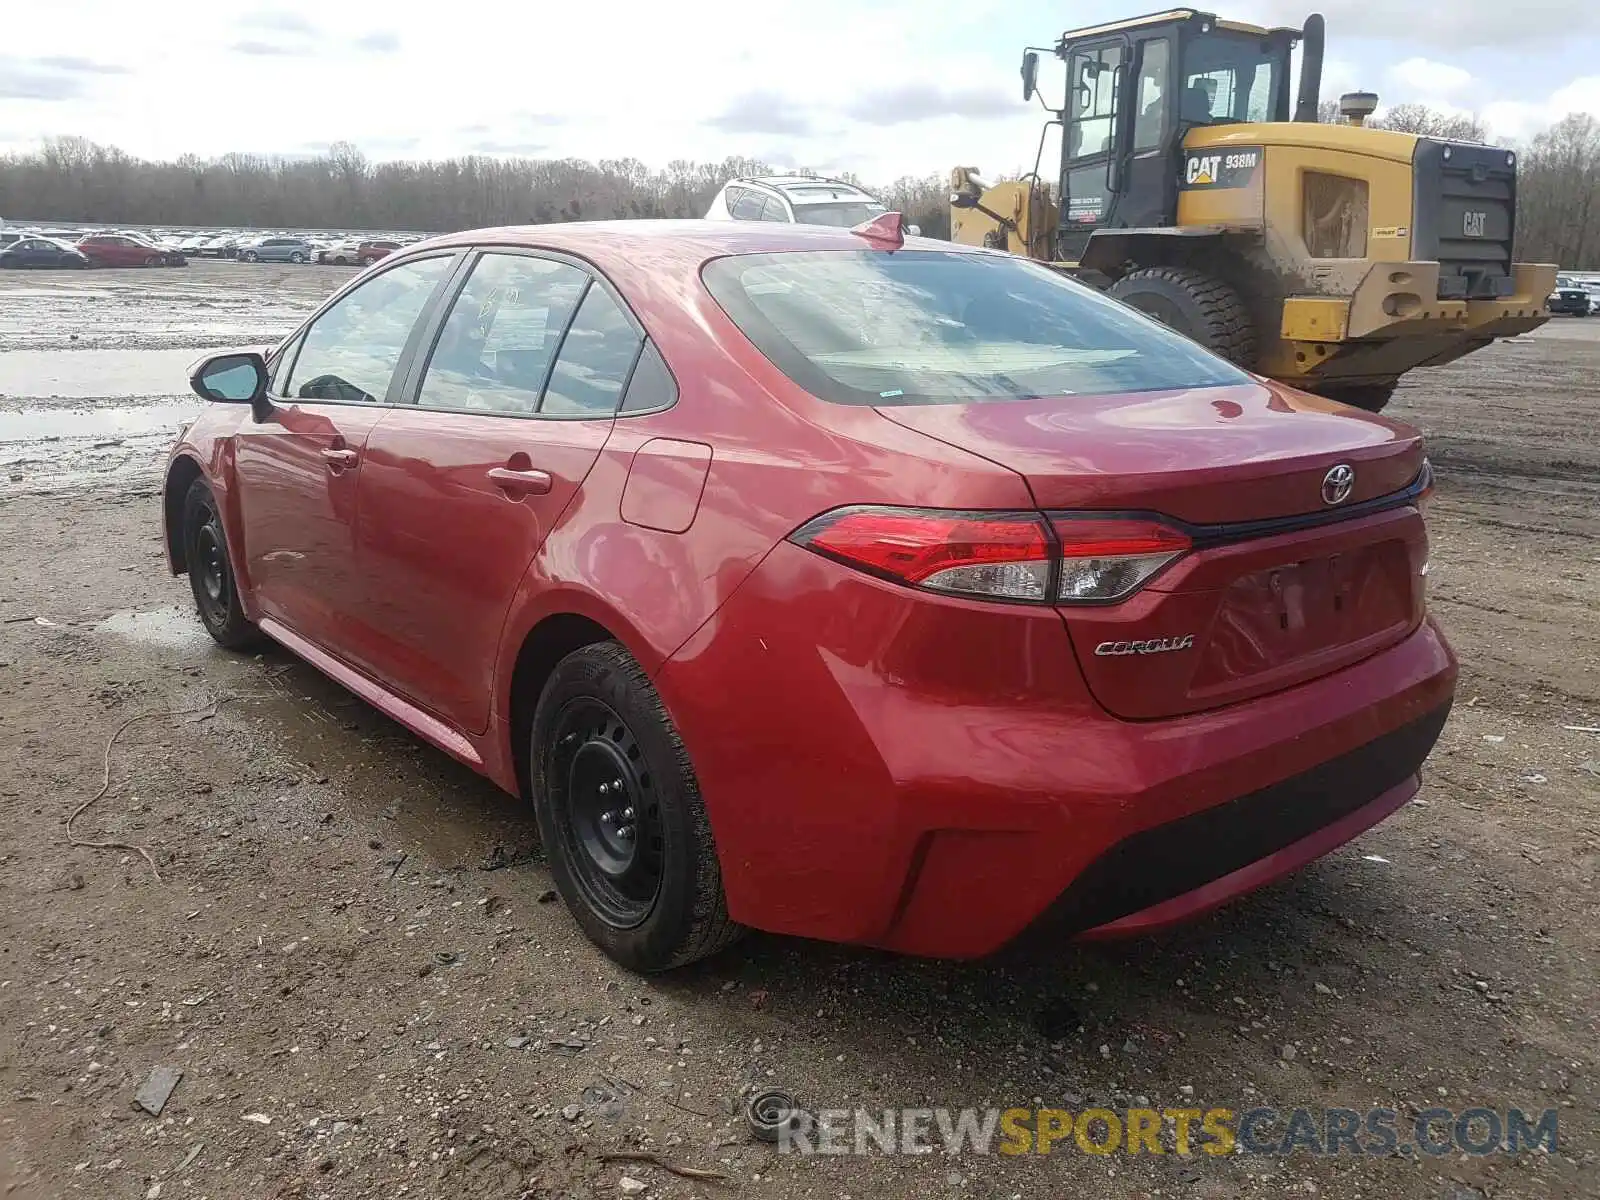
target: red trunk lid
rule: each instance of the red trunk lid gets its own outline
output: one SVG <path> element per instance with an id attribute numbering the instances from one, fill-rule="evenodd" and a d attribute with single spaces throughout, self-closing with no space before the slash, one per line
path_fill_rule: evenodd
<path id="1" fill-rule="evenodd" d="M 1090 689 L 1110 713 L 1133 720 L 1168 717 L 1253 698 L 1337 670 L 1402 639 L 1423 617 L 1427 541 L 1419 510 L 1409 505 L 1330 524 L 1279 531 L 1196 530 L 1196 548 L 1127 600 L 1102 606 L 1059 607 Z M 1354 486 L 1336 508 L 1343 509 L 1402 490 L 1417 477 L 1423 458 L 1420 436 L 1405 426 L 1271 384 L 1172 392 L 882 408 L 884 417 L 1007 466 L 1024 475 L 1041 510 L 1135 510 L 1158 513 L 1195 526 L 1216 526 L 1327 513 L 1322 487 L 1332 467 L 1353 468 Z"/>

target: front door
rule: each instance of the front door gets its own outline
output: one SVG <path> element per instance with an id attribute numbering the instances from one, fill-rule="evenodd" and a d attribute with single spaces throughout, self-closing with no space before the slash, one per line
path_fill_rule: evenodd
<path id="1" fill-rule="evenodd" d="M 1064 262 L 1079 262 L 1091 235 L 1110 221 L 1116 197 L 1111 188 L 1111 165 L 1116 149 L 1118 117 L 1118 96 L 1127 63 L 1127 42 L 1121 37 L 1074 47 L 1069 56 L 1062 175 L 1062 206 L 1058 236 L 1058 254 Z"/>
<path id="2" fill-rule="evenodd" d="M 235 439 L 235 466 L 243 544 L 239 553 L 261 612 L 333 653 L 358 621 L 362 590 L 354 558 L 357 491 L 368 436 L 381 417 L 414 328 L 456 260 L 448 254 L 406 263 L 361 284 L 316 317 L 275 362 L 273 413 L 265 420 L 245 422 Z"/>
<path id="3" fill-rule="evenodd" d="M 499 642 L 504 623 L 535 555 L 573 501 L 610 434 L 617 404 L 642 342 L 642 333 L 605 284 L 576 263 L 532 253 L 495 250 L 480 256 L 441 324 L 430 355 L 419 353 L 404 403 L 389 411 L 368 437 L 360 494 L 359 553 L 368 590 L 364 603 L 371 639 L 362 646 L 362 668 L 465 733 L 487 729 Z"/>

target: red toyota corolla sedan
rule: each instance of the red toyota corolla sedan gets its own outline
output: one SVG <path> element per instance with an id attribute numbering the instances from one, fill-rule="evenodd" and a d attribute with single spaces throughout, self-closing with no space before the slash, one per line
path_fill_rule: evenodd
<path id="1" fill-rule="evenodd" d="M 891 213 L 857 230 L 681 221 L 560 225 L 463 232 L 400 250 L 343 289 L 270 355 L 220 354 L 195 367 L 192 385 L 214 403 L 183 433 L 166 474 L 164 514 L 171 568 L 189 574 L 202 621 L 224 647 L 269 636 L 446 752 L 532 802 L 555 881 L 583 929 L 607 954 L 640 971 L 666 969 L 717 951 L 746 927 L 942 956 L 983 956 L 1033 926 L 1092 937 L 1134 934 L 1202 912 L 1324 854 L 1405 804 L 1453 701 L 1455 658 L 1426 610 L 1428 461 L 1414 429 L 1254 378 L 1094 290 L 1018 257 L 901 236 Z"/>

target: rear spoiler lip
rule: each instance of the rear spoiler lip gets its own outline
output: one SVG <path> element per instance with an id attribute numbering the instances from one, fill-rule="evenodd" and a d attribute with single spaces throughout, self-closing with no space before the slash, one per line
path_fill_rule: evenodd
<path id="1" fill-rule="evenodd" d="M 1432 466 L 1426 458 L 1411 483 L 1396 491 L 1347 506 L 1333 507 L 1306 513 L 1248 521 L 1205 524 L 1186 522 L 1157 512 L 1140 510 L 1086 510 L 1096 517 L 1120 517 L 1157 520 L 1186 534 L 1191 540 L 1194 549 L 1220 546 L 1332 525 L 1415 504 L 1434 485 Z M 1073 515 L 1084 515 L 1085 510 L 1074 510 Z M 1060 510 L 1045 510 L 1047 517 Z"/>

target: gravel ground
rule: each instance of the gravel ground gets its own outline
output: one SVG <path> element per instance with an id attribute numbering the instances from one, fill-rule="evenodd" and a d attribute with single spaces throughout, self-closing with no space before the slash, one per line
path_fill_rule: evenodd
<path id="1" fill-rule="evenodd" d="M 767 1197 L 1300 1196 L 1442 1198 L 1596 1196 L 1600 780 L 1600 323 L 1567 319 L 1406 383 L 1394 411 L 1428 430 L 1438 471 L 1432 602 L 1463 660 L 1459 700 L 1413 806 L 1312 868 L 1189 929 L 1117 947 L 1034 949 L 982 964 L 946 964 L 756 935 L 712 961 L 659 980 L 628 976 L 593 951 L 554 897 L 528 811 L 285 654 L 237 657 L 213 648 L 160 559 L 156 465 L 187 410 L 182 367 L 206 345 L 273 340 L 349 273 L 333 269 L 207 264 L 186 270 L 0 278 L 0 992 L 0 1186 L 24 1197 L 589 1197 Z M 813 1107 L 958 1106 L 1388 1108 L 1556 1109 L 1560 1146 L 1512 1155 L 1090 1155 L 1068 1142 L 1050 1156 L 786 1156 L 746 1138 L 740 1099 L 751 1086 L 782 1086 Z M 159 1118 L 132 1106 L 156 1066 L 183 1072 Z M 110 789 L 75 825 L 79 837 L 150 849 L 69 846 L 63 823 L 109 779 Z M 723 1182 L 688 1181 L 619 1151 L 725 1173 Z"/>

